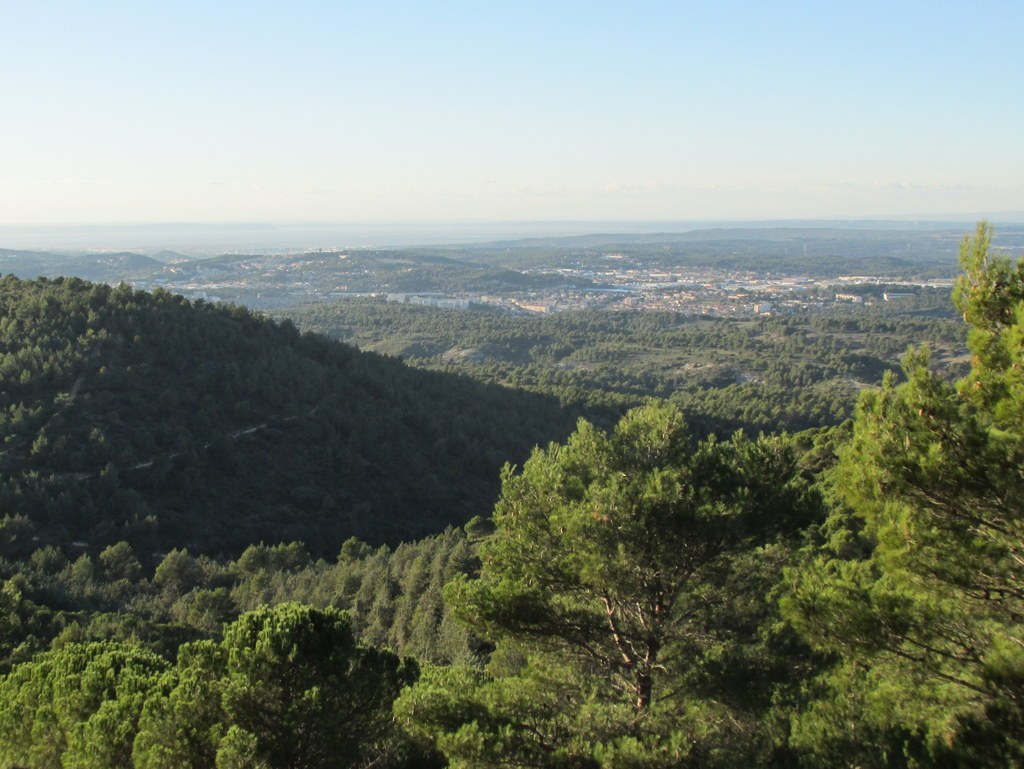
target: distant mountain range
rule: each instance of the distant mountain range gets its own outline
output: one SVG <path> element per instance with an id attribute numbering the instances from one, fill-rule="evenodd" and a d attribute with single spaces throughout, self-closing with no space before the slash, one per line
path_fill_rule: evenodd
<path id="1" fill-rule="evenodd" d="M 94 250 L 130 251 L 148 254 L 167 249 L 190 255 L 205 257 L 227 252 L 283 253 L 314 249 L 386 248 L 516 241 L 526 239 L 551 239 L 596 233 L 647 234 L 658 233 L 677 234 L 702 230 L 780 229 L 904 230 L 912 233 L 933 230 L 969 231 L 980 218 L 994 222 L 998 231 L 1024 223 L 1024 212 L 1002 212 L 989 214 L 947 216 L 937 215 L 875 219 L 708 221 L 516 221 L 450 222 L 314 222 L 182 223 L 26 226 L 0 225 L 0 247 L 59 252 Z"/>

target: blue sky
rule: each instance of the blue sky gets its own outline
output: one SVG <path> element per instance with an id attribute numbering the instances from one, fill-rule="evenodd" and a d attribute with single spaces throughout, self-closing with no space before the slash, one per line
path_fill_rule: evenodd
<path id="1" fill-rule="evenodd" d="M 0 6 L 0 224 L 192 221 L 667 220 L 981 214 L 1024 211 L 1024 57 L 1020 53 L 1024 8 L 1021 2 L 514 2 L 149 2 L 12 2 Z"/>

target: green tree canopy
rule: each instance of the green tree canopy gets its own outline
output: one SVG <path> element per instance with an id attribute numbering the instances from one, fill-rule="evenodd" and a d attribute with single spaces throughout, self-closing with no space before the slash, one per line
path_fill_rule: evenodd
<path id="1" fill-rule="evenodd" d="M 481 578 L 457 581 L 448 588 L 448 600 L 473 629 L 499 644 L 488 675 L 453 671 L 432 674 L 399 701 L 399 713 L 418 730 L 433 736 L 455 766 L 528 765 L 578 761 L 602 764 L 632 752 L 650 762 L 659 750 L 669 764 L 689 755 L 708 727 L 699 722 L 718 705 L 696 706 L 693 697 L 700 675 L 694 673 L 724 639 L 751 644 L 765 603 L 749 614 L 743 600 L 752 591 L 766 591 L 778 559 L 777 543 L 810 519 L 815 501 L 797 467 L 792 444 L 787 439 L 710 439 L 693 444 L 680 411 L 669 405 L 651 405 L 630 411 L 609 435 L 582 421 L 567 443 L 535 451 L 519 473 L 507 467 L 494 519 L 497 532 L 480 546 Z M 735 615 L 729 624 L 715 622 L 724 612 Z"/>
<path id="2" fill-rule="evenodd" d="M 0 764 L 38 769 L 100 769 L 117 766 L 130 766 L 133 740 L 143 705 L 167 665 L 165 660 L 138 647 L 107 642 L 87 644 L 72 644 L 46 653 L 18 666 L 0 684 Z"/>
<path id="3" fill-rule="evenodd" d="M 1019 764 L 1024 758 L 1024 523 L 1024 281 L 1024 265 L 990 253 L 991 229 L 983 223 L 961 248 L 962 277 L 955 292 L 956 303 L 971 327 L 969 344 L 973 357 L 971 375 L 953 385 L 930 371 L 927 350 L 908 353 L 904 360 L 906 383 L 888 376 L 880 390 L 867 392 L 860 401 L 851 442 L 839 452 L 840 461 L 830 479 L 837 509 L 822 531 L 822 542 L 808 550 L 805 565 L 791 575 L 792 592 L 784 604 L 787 615 L 810 642 L 839 656 L 839 665 L 821 680 L 821 698 L 796 723 L 795 738 L 829 765 L 886 766 L 913 761 L 971 766 Z"/>
<path id="4" fill-rule="evenodd" d="M 357 766 L 366 756 L 380 758 L 394 736 L 390 708 L 399 690 L 417 676 L 415 665 L 387 652 L 357 646 L 344 614 L 336 610 L 286 604 L 247 613 L 227 628 L 222 644 L 203 642 L 183 648 L 177 669 L 166 681 L 163 694 L 148 701 L 135 744 L 134 764 L 141 769 L 211 769 L 216 765 L 246 766 L 251 759 L 273 769 L 307 769 Z"/>

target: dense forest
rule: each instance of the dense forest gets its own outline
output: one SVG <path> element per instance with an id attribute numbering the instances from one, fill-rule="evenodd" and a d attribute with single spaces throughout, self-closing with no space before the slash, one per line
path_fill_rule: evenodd
<path id="1" fill-rule="evenodd" d="M 422 371 L 235 310 L 70 281 L 4 282 L 6 329 L 4 370 L 10 437 L 4 462 L 5 504 L 0 600 L 0 766 L 8 768 L 449 767 L 616 769 L 651 767 L 878 768 L 1014 767 L 1024 764 L 1021 507 L 1024 502 L 1024 265 L 993 254 L 990 229 L 983 225 L 962 244 L 955 307 L 967 324 L 970 364 L 958 370 L 955 334 L 929 320 L 903 319 L 887 330 L 856 327 L 863 319 L 822 318 L 814 335 L 799 318 L 792 332 L 766 326 L 753 332 L 810 342 L 839 330 L 885 348 L 917 326 L 923 344 L 903 355 L 900 370 L 872 368 L 851 419 L 796 432 L 751 433 L 694 424 L 674 394 L 612 404 L 597 422 L 573 415 L 540 387 L 525 393 L 463 376 Z M 356 372 L 379 388 L 381 411 L 404 382 L 442 382 L 418 391 L 436 412 L 464 386 L 481 420 L 499 395 L 511 404 L 500 438 L 528 440 L 525 404 L 543 404 L 532 453 L 493 445 L 511 461 L 493 477 L 496 503 L 473 518 L 463 511 L 415 542 L 366 542 L 360 531 L 323 523 L 307 546 L 293 536 L 200 552 L 178 545 L 154 556 L 147 540 L 117 536 L 147 525 L 169 544 L 185 502 L 208 503 L 195 489 L 183 496 L 124 480 L 153 448 L 171 455 L 166 477 L 199 465 L 211 480 L 232 469 L 213 450 L 229 452 L 272 437 L 245 425 L 266 402 L 282 407 L 273 435 L 283 443 L 293 428 L 312 452 L 317 435 L 298 426 L 340 417 L 305 412 L 332 398 L 328 384 Z M 437 483 L 459 486 L 466 457 L 433 453 Z M 70 541 L 87 513 L 110 516 L 103 543 Z M 420 482 L 410 446 L 381 485 Z M 180 404 L 186 438 L 175 444 L 158 430 L 160 416 Z M 100 474 L 75 452 L 97 424 Z M 300 496 L 278 524 L 313 507 L 329 523 L 338 511 Z M 264 380 L 246 385 L 218 371 L 255 363 Z M 146 396 L 132 401 L 133 385 L 175 387 L 177 400 Z M 133 414 L 146 414 L 152 436 L 130 440 Z M 129 503 L 146 506 L 147 518 L 119 519 Z M 639 339 L 637 318 L 608 319 Z M 278 483 L 285 475 L 253 481 L 235 464 L 238 483 Z M 47 494 L 65 495 L 60 511 L 41 505 Z M 688 333 L 703 320 L 680 322 L 667 333 Z M 831 366 L 852 365 L 840 347 Z M 391 377 L 368 380 L 378 362 Z M 206 521 L 211 537 L 229 533 Z M 499 334 L 502 320 L 478 333 Z M 223 327 L 238 347 L 223 346 Z"/>
<path id="2" fill-rule="evenodd" d="M 352 534 L 376 543 L 419 537 L 488 512 L 496 495 L 498 471 L 504 462 L 522 460 L 534 444 L 567 435 L 575 419 L 555 399 L 476 382 L 465 377 L 412 370 L 395 359 L 359 351 L 257 316 L 244 309 L 189 302 L 164 292 L 149 293 L 61 279 L 26 282 L 7 276 L 0 285 L 0 421 L 4 444 L 0 455 L 3 555 L 22 555 L 31 542 L 82 542 L 94 552 L 123 539 L 147 553 L 185 546 L 198 551 L 236 554 L 253 542 L 302 539 L 320 555 L 334 554 L 338 543 Z"/>
<path id="3" fill-rule="evenodd" d="M 292 319 L 302 329 L 316 331 L 372 351 L 400 357 L 415 367 L 465 375 L 484 382 L 502 384 L 556 397 L 563 405 L 580 410 L 590 418 L 611 422 L 647 398 L 669 399 L 684 410 L 692 427 L 701 432 L 798 430 L 840 423 L 851 415 L 860 389 L 879 383 L 886 371 L 899 372 L 899 358 L 912 344 L 929 344 L 935 366 L 951 378 L 966 372 L 965 327 L 949 305 L 948 294 L 930 290 L 896 307 L 879 306 L 749 319 L 727 319 L 648 311 L 579 311 L 540 316 L 517 316 L 489 311 L 460 312 L 367 299 L 313 304 L 278 311 L 278 317 Z"/>

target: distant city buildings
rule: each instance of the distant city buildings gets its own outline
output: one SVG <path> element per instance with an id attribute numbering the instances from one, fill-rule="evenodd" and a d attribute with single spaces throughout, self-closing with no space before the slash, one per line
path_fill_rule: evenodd
<path id="1" fill-rule="evenodd" d="M 748 317 L 818 310 L 841 302 L 866 307 L 876 302 L 909 299 L 928 289 L 949 290 L 953 280 L 898 280 L 883 276 L 857 275 L 821 277 L 686 266 L 678 269 L 619 252 L 578 256 L 574 261 L 516 271 L 510 268 L 486 277 L 487 291 L 468 290 L 478 279 L 464 263 L 451 267 L 433 262 L 423 273 L 414 255 L 392 252 L 378 256 L 359 252 L 315 252 L 301 254 L 246 257 L 165 265 L 161 272 L 136 280 L 137 287 L 158 286 L 191 298 L 246 304 L 257 309 L 274 309 L 310 302 L 381 298 L 389 302 L 464 311 L 480 305 L 508 312 L 543 314 L 587 309 L 654 311 L 725 317 Z M 437 285 L 454 286 L 446 291 L 438 290 Z"/>

